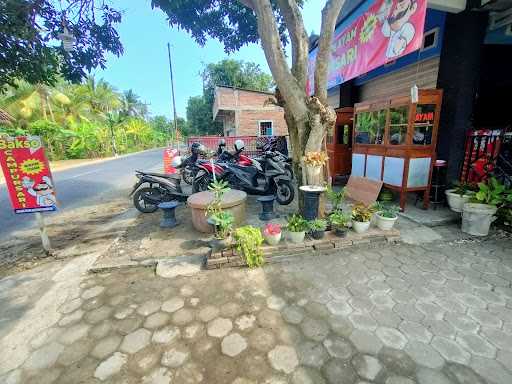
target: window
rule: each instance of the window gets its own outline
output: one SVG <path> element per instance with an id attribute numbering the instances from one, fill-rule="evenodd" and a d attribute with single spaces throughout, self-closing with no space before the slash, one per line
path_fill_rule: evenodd
<path id="1" fill-rule="evenodd" d="M 259 135 L 262 136 L 272 136 L 273 134 L 273 125 L 272 121 L 260 121 L 259 124 Z"/>
<path id="2" fill-rule="evenodd" d="M 416 112 L 414 125 L 413 144 L 418 145 L 431 145 L 432 141 L 432 134 L 434 123 L 435 116 L 435 112 L 436 104 L 418 104 L 416 108 Z"/>
<path id="3" fill-rule="evenodd" d="M 392 145 L 400 145 L 405 144 L 407 135 L 408 122 L 409 114 L 409 106 L 401 106 L 399 107 L 394 107 L 390 108 L 390 116 L 389 139 L 389 143 Z"/>
<path id="4" fill-rule="evenodd" d="M 386 122 L 386 118 L 387 110 L 379 110 L 377 111 L 372 111 L 359 113 L 356 118 L 356 133 L 355 142 L 359 144 L 382 144 L 383 142 L 384 133 Z"/>
<path id="5" fill-rule="evenodd" d="M 424 51 L 437 46 L 437 44 L 439 28 L 436 28 L 431 30 L 424 33 L 423 43 L 422 46 L 421 51 Z"/>

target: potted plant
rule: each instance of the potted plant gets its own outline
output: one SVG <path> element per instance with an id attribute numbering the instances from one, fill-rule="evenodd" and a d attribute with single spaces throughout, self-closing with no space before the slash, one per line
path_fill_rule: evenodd
<path id="1" fill-rule="evenodd" d="M 271 223 L 267 223 L 262 230 L 263 236 L 266 242 L 270 245 L 276 245 L 280 242 L 282 234 L 281 226 L 278 224 Z"/>
<path id="2" fill-rule="evenodd" d="M 326 220 L 320 219 L 316 219 L 308 222 L 308 225 L 310 232 L 309 232 L 312 238 L 318 240 L 323 238 L 325 234 L 325 231 L 327 227 L 327 223 Z"/>
<path id="3" fill-rule="evenodd" d="M 322 181 L 321 172 L 322 168 L 328 160 L 328 157 L 326 153 L 322 151 L 313 151 L 311 152 L 306 152 L 305 156 L 303 156 L 303 160 L 305 167 L 307 183 L 312 186 L 318 186 L 322 185 Z"/>
<path id="4" fill-rule="evenodd" d="M 475 236 L 484 236 L 488 235 L 491 223 L 496 219 L 495 215 L 499 207 L 506 203 L 510 192 L 506 190 L 505 186 L 499 182 L 496 178 L 492 177 L 485 183 L 483 182 L 478 184 L 479 189 L 470 200 L 470 202 L 464 204 L 462 218 L 462 231 Z"/>
<path id="5" fill-rule="evenodd" d="M 451 210 L 455 212 L 462 212 L 464 204 L 468 202 L 475 193 L 475 186 L 467 183 L 456 183 L 454 188 L 446 190 L 445 193 L 447 200 L 447 202 Z"/>
<path id="6" fill-rule="evenodd" d="M 208 205 L 205 213 L 208 217 L 208 222 L 214 227 L 215 239 L 210 242 L 211 247 L 217 250 L 221 250 L 227 248 L 231 245 L 231 235 L 233 227 L 234 219 L 233 215 L 229 212 L 223 211 L 221 203 L 224 194 L 231 189 L 228 186 L 227 182 L 216 180 L 210 184 L 209 189 L 214 195 L 212 202 Z"/>
<path id="7" fill-rule="evenodd" d="M 375 217 L 376 215 L 376 223 L 378 227 L 382 230 L 386 231 L 392 229 L 395 223 L 398 218 L 399 207 L 395 205 L 386 204 L 380 203 L 376 203 L 375 207 L 377 211 Z"/>
<path id="8" fill-rule="evenodd" d="M 372 207 L 366 206 L 362 203 L 358 203 L 353 207 L 351 216 L 352 220 L 352 225 L 356 233 L 364 233 L 369 229 L 371 220 L 374 210 Z"/>
<path id="9" fill-rule="evenodd" d="M 330 186 L 328 186 L 326 192 L 326 196 L 329 201 L 330 201 L 332 209 L 331 212 L 335 212 L 336 211 L 341 210 L 341 206 L 345 198 L 345 190 L 346 189 L 342 188 L 338 191 L 336 191 Z"/>
<path id="10" fill-rule="evenodd" d="M 251 268 L 262 266 L 265 262 L 261 246 L 263 242 L 263 237 L 260 229 L 252 226 L 242 226 L 244 227 L 237 228 L 234 233 L 234 237 L 236 242 L 236 249 L 245 259 L 247 265 Z"/>
<path id="11" fill-rule="evenodd" d="M 349 215 L 345 214 L 340 210 L 336 210 L 329 215 L 329 220 L 331 224 L 332 229 L 337 237 L 345 237 L 347 232 L 347 226 L 349 222 Z"/>
<path id="12" fill-rule="evenodd" d="M 305 233 L 308 228 L 308 224 L 306 220 L 302 216 L 298 214 L 294 214 L 287 218 L 287 224 L 286 228 L 288 231 L 288 236 L 291 242 L 296 243 L 300 243 L 304 241 Z"/>

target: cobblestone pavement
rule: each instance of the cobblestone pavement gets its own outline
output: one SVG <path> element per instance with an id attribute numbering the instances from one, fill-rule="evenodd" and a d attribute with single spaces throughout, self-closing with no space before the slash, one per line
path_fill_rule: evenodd
<path id="1" fill-rule="evenodd" d="M 379 249 L 353 249 L 331 255 L 299 258 L 291 262 L 253 270 L 226 270 L 202 272 L 194 277 L 170 279 L 157 278 L 151 270 L 128 270 L 107 274 L 86 276 L 58 309 L 60 315 L 52 326 L 42 330 L 29 340 L 30 348 L 16 352 L 20 363 L 8 372 L 0 370 L 0 383 L 144 383 L 163 384 L 178 383 L 239 384 L 262 383 L 320 384 L 324 383 L 441 384 L 512 384 L 512 264 L 511 241 L 503 240 L 478 243 L 467 242 L 418 246 L 404 245 Z"/>

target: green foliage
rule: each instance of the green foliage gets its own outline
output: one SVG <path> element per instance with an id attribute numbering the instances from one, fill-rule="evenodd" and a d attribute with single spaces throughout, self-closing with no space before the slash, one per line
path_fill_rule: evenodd
<path id="1" fill-rule="evenodd" d="M 107 52 L 118 56 L 124 52 L 116 30 L 117 24 L 121 22 L 121 13 L 110 6 L 109 2 L 98 3 L 88 0 L 64 0 L 60 1 L 46 0 L 1 0 L 0 8 L 0 88 L 7 84 L 14 85 L 17 79 L 23 79 L 29 82 L 51 84 L 55 83 L 59 74 L 72 81 L 80 81 L 92 68 L 105 67 Z M 69 32 L 76 39 L 72 52 L 66 53 L 60 44 L 55 44 L 63 30 L 63 21 L 64 15 Z"/>
<path id="2" fill-rule="evenodd" d="M 216 228 L 216 237 L 219 239 L 226 239 L 231 233 L 233 228 L 234 220 L 234 216 L 229 212 L 223 211 L 215 213 L 210 216 L 211 220 L 213 221 Z"/>
<path id="3" fill-rule="evenodd" d="M 227 218 L 221 214 L 223 213 L 222 206 L 222 199 L 225 193 L 230 190 L 229 186 L 227 181 L 219 180 L 215 180 L 207 187 L 214 195 L 212 202 L 206 207 L 205 215 L 212 219 L 213 221 L 225 219 Z"/>
<path id="4" fill-rule="evenodd" d="M 396 218 L 398 213 L 401 209 L 397 206 L 392 204 L 386 204 L 379 202 L 377 202 L 374 206 L 374 208 L 378 213 L 381 216 L 385 218 Z"/>
<path id="5" fill-rule="evenodd" d="M 335 211 L 341 209 L 341 205 L 343 202 L 345 198 L 345 190 L 346 189 L 342 188 L 338 191 L 336 191 L 330 186 L 328 186 L 326 191 L 326 195 L 327 199 L 331 202 L 333 211 Z"/>
<path id="6" fill-rule="evenodd" d="M 102 80 L 97 81 L 92 77 L 80 84 L 74 84 L 61 80 L 53 87 L 40 84 L 33 85 L 22 81 L 17 81 L 17 87 L 7 87 L 0 99 L 0 107 L 8 111 L 16 120 L 14 126 L 2 129 L 0 132 L 12 135 L 27 134 L 39 135 L 43 138 L 49 158 L 55 160 L 74 158 L 90 158 L 108 156 L 113 153 L 112 145 L 115 140 L 118 153 L 125 153 L 164 145 L 169 137 L 168 133 L 156 128 L 151 121 L 144 117 L 146 107 L 138 101 L 138 96 L 131 91 L 123 94 L 114 89 L 111 85 Z"/>
<path id="7" fill-rule="evenodd" d="M 346 228 L 348 223 L 350 219 L 349 215 L 345 214 L 341 211 L 340 210 L 336 210 L 329 215 L 329 221 L 334 228 L 341 229 Z"/>
<path id="8" fill-rule="evenodd" d="M 492 177 L 485 183 L 483 182 L 478 184 L 479 189 L 470 201 L 477 203 L 499 206 L 506 202 L 507 197 L 508 199 L 508 194 L 505 186 L 496 179 L 497 178 Z"/>
<path id="9" fill-rule="evenodd" d="M 352 220 L 359 222 L 368 222 L 370 221 L 375 210 L 373 207 L 366 206 L 363 204 L 359 203 L 354 206 L 352 210 Z"/>
<path id="10" fill-rule="evenodd" d="M 293 214 L 287 218 L 287 224 L 286 229 L 291 232 L 302 232 L 307 230 L 308 228 L 308 223 L 301 215 L 297 214 Z"/>
<path id="11" fill-rule="evenodd" d="M 234 237 L 236 242 L 236 249 L 244 255 L 247 265 L 251 268 L 262 266 L 265 260 L 261 248 L 264 240 L 260 229 L 252 226 L 242 226 L 244 227 L 237 228 L 234 233 Z"/>
<path id="12" fill-rule="evenodd" d="M 203 45 L 211 38 L 218 39 L 224 46 L 226 53 L 231 53 L 250 43 L 258 43 L 259 39 L 256 18 L 252 10 L 243 5 L 241 1 L 223 0 L 151 0 L 152 6 L 160 9 L 167 14 L 169 22 L 172 26 L 178 27 L 188 32 L 198 44 Z M 276 0 L 272 0 L 271 3 L 275 12 L 281 39 L 285 45 L 288 40 L 283 17 L 278 12 Z M 297 4 L 302 7 L 304 0 L 296 0 Z"/>
<path id="13" fill-rule="evenodd" d="M 327 229 L 327 224 L 326 220 L 320 219 L 316 219 L 308 222 L 308 226 L 309 230 L 314 231 L 325 231 L 326 227 Z"/>
<path id="14" fill-rule="evenodd" d="M 465 195 L 473 195 L 477 190 L 477 186 L 473 184 L 467 183 L 456 182 L 455 184 L 454 182 L 454 193 L 460 195 L 461 197 Z"/>
<path id="15" fill-rule="evenodd" d="M 212 111 L 213 103 L 208 103 L 203 95 L 199 96 L 190 97 L 187 103 L 186 112 L 190 135 L 216 135 L 222 133 L 222 123 L 213 121 L 213 115 Z"/>

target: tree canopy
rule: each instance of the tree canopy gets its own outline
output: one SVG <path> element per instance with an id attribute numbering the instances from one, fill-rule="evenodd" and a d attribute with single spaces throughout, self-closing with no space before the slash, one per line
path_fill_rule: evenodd
<path id="1" fill-rule="evenodd" d="M 24 80 L 30 83 L 54 84 L 60 74 L 68 80 L 78 81 L 85 77 L 87 72 L 96 67 L 104 68 L 108 52 L 117 55 L 122 54 L 123 48 L 115 28 L 121 21 L 121 13 L 103 0 L 1 0 L 0 5 L 0 86 L 14 85 L 16 80 Z M 59 41 L 59 36 L 64 30 L 64 25 L 75 40 L 72 51 L 65 52 Z"/>
<path id="2" fill-rule="evenodd" d="M 220 85 L 263 91 L 270 91 L 273 86 L 272 76 L 262 71 L 259 65 L 251 62 L 246 62 L 229 59 L 225 59 L 217 63 L 210 63 L 205 65 L 201 73 L 203 84 L 203 94 L 189 98 L 187 106 L 187 118 L 191 133 L 204 134 L 218 134 L 222 133 L 222 125 L 213 121 L 213 108 L 215 87 Z"/>

